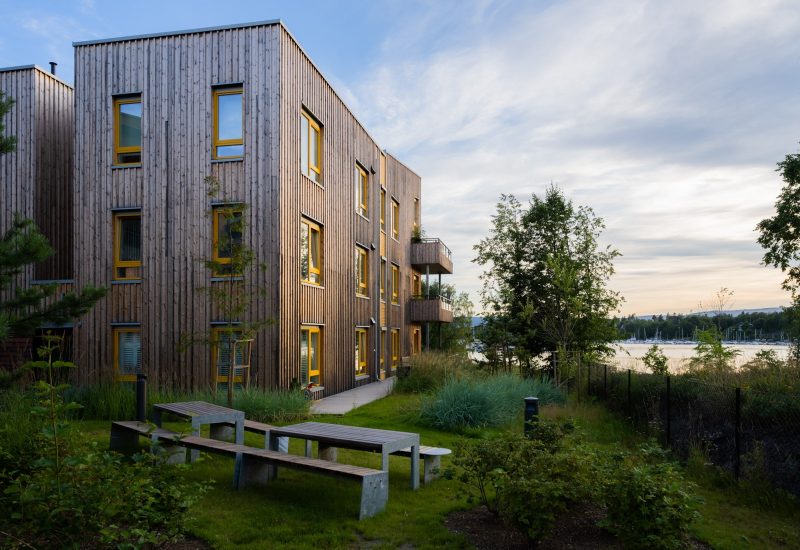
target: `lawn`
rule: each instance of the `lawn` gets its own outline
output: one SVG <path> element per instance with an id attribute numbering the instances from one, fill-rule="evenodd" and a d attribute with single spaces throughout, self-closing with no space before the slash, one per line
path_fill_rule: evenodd
<path id="1" fill-rule="evenodd" d="M 471 547 L 462 536 L 450 533 L 443 525 L 444 517 L 452 511 L 471 507 L 460 494 L 458 481 L 442 478 L 413 492 L 409 485 L 409 459 L 391 456 L 389 501 L 386 511 L 370 519 L 358 521 L 359 488 L 356 483 L 281 469 L 280 477 L 268 487 L 232 491 L 232 460 L 209 456 L 190 468 L 185 474 L 198 481 L 213 480 L 213 488 L 191 509 L 190 534 L 208 541 L 214 548 L 263 548 L 270 545 L 291 548 L 343 548 L 354 547 L 387 548 Z M 716 548 L 800 548 L 800 535 L 796 521 L 797 507 L 790 503 L 772 507 L 753 505 L 740 490 L 719 487 L 704 482 L 697 488 L 704 501 L 700 509 L 703 518 L 695 524 L 692 533 L 698 539 Z M 417 396 L 393 395 L 340 417 L 324 416 L 315 418 L 320 421 L 421 433 L 421 444 L 453 448 L 460 437 L 489 437 L 493 430 L 476 431 L 459 435 L 427 428 L 415 419 Z M 603 447 L 634 446 L 643 440 L 622 421 L 597 404 L 570 403 L 565 406 L 543 406 L 542 415 L 556 419 L 572 419 L 592 444 Z M 340 462 L 380 468 L 380 455 L 339 449 Z M 108 432 L 107 422 L 75 422 L 89 436 L 107 442 Z M 247 444 L 261 446 L 264 439 L 247 433 Z M 302 454 L 302 441 L 292 441 L 291 453 Z M 451 457 L 443 457 L 443 470 L 449 466 Z M 177 423 L 168 426 L 174 429 L 186 428 Z M 521 416 L 514 425 L 521 430 Z"/>

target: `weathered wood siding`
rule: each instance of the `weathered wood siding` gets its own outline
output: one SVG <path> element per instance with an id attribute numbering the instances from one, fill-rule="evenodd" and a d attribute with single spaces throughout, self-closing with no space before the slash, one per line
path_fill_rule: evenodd
<path id="1" fill-rule="evenodd" d="M 35 279 L 68 279 L 72 277 L 72 234 L 71 225 L 72 191 L 73 103 L 73 89 L 57 78 L 35 66 L 0 71 L 0 90 L 16 101 L 4 121 L 6 135 L 17 136 L 16 150 L 0 156 L 0 232 L 4 232 L 11 226 L 15 212 L 33 220 L 48 239 L 55 252 L 49 259 L 34 266 L 28 266 L 12 285 L 11 292 L 20 285 L 26 285 Z"/>
<path id="2" fill-rule="evenodd" d="M 142 363 L 152 384 L 177 388 L 206 387 L 211 383 L 210 350 L 200 342 L 179 351 L 182 339 L 206 335 L 216 319 L 209 298 L 197 289 L 215 284 L 202 261 L 212 256 L 212 199 L 208 197 L 204 178 L 215 175 L 221 181 L 221 192 L 215 201 L 247 204 L 245 238 L 266 270 L 253 269 L 244 275 L 245 284 L 258 288 L 250 309 L 251 320 L 277 319 L 279 249 L 278 240 L 278 206 L 279 34 L 275 24 L 76 45 L 76 130 L 74 222 L 75 226 L 76 285 L 99 284 L 112 286 L 109 295 L 90 313 L 76 332 L 76 349 L 84 381 L 95 381 L 113 375 L 112 323 L 141 323 Z M 212 162 L 212 86 L 241 82 L 244 94 L 244 159 L 239 161 Z M 112 284 L 112 209 L 141 208 L 143 256 L 141 283 Z M 113 95 L 140 92 L 142 99 L 142 164 L 136 167 L 113 168 Z M 252 375 L 255 385 L 276 385 L 277 324 L 259 333 L 252 355 Z"/>

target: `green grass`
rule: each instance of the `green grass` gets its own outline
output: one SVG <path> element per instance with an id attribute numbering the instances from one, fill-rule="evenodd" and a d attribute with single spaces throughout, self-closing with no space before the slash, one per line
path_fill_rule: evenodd
<path id="1" fill-rule="evenodd" d="M 356 483 L 283 469 L 269 487 L 236 491 L 232 490 L 232 460 L 209 456 L 197 463 L 185 474 L 196 480 L 214 480 L 214 486 L 191 510 L 190 533 L 208 541 L 216 548 L 259 548 L 270 547 L 303 548 L 396 548 L 404 545 L 415 548 L 469 548 L 463 536 L 451 534 L 442 523 L 449 512 L 470 507 L 459 494 L 457 481 L 442 478 L 413 492 L 410 487 L 408 458 L 391 457 L 389 502 L 385 512 L 364 521 L 357 521 L 359 489 Z M 800 535 L 794 519 L 799 516 L 793 506 L 767 508 L 752 504 L 742 490 L 703 484 L 697 490 L 705 502 L 701 506 L 702 519 L 693 526 L 692 535 L 716 548 L 800 548 Z M 489 437 L 504 429 L 522 429 L 522 402 L 519 403 L 519 414 L 510 425 L 455 434 L 424 426 L 418 419 L 420 395 L 391 395 L 340 417 L 326 416 L 315 418 L 320 421 L 420 433 L 422 444 L 453 448 L 459 439 Z M 590 443 L 602 448 L 633 447 L 644 441 L 625 422 L 598 404 L 569 402 L 564 405 L 543 406 L 541 415 L 558 420 L 572 420 Z M 339 449 L 339 462 L 380 468 L 380 455 Z M 103 442 L 108 442 L 108 421 L 83 421 L 73 423 L 81 429 L 85 437 Z M 260 447 L 264 440 L 254 434 L 246 434 L 246 444 Z M 303 441 L 292 440 L 290 452 L 301 455 Z M 166 427 L 186 431 L 186 423 L 174 422 Z M 451 457 L 443 457 L 443 469 L 449 468 Z"/>

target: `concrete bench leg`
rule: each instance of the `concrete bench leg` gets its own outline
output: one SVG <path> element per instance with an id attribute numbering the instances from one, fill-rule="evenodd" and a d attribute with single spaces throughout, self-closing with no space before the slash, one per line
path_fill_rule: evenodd
<path id="1" fill-rule="evenodd" d="M 233 442 L 235 435 L 235 429 L 224 424 L 210 424 L 210 438 L 222 441 Z"/>
<path id="2" fill-rule="evenodd" d="M 186 464 L 187 450 L 186 448 L 162 439 L 157 442 L 154 438 L 151 447 L 151 452 L 164 458 L 166 464 Z"/>
<path id="3" fill-rule="evenodd" d="M 138 451 L 139 446 L 139 434 L 112 424 L 110 439 L 110 450 L 128 454 Z"/>
<path id="4" fill-rule="evenodd" d="M 371 517 L 384 510 L 388 500 L 388 472 L 381 472 L 372 476 L 364 477 L 362 483 L 361 498 L 359 520 Z"/>
<path id="5" fill-rule="evenodd" d="M 438 477 L 439 472 L 441 463 L 441 456 L 430 456 L 424 458 L 424 484 L 428 484 Z"/>
<path id="6" fill-rule="evenodd" d="M 273 466 L 263 460 L 260 460 L 254 457 L 243 455 L 241 458 L 241 465 L 236 486 L 240 489 L 249 486 L 258 486 L 263 487 L 267 485 L 269 480 L 273 477 Z"/>
<path id="7" fill-rule="evenodd" d="M 318 455 L 319 459 L 335 462 L 337 461 L 337 447 L 325 446 L 319 443 L 318 450 Z"/>

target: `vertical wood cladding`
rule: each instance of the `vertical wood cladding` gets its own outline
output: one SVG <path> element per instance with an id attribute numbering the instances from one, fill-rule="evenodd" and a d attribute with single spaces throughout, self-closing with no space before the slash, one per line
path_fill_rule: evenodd
<path id="1" fill-rule="evenodd" d="M 0 89 L 16 102 L 4 121 L 6 135 L 17 136 L 16 151 L 0 156 L 0 206 L 0 231 L 4 232 L 10 227 L 15 213 L 34 220 L 55 251 L 53 256 L 35 266 L 29 266 L 13 286 L 36 279 L 67 279 L 72 277 L 72 232 L 70 227 L 72 218 L 72 158 L 74 118 L 72 87 L 37 67 L 31 66 L 12 70 L 0 70 Z"/>
<path id="2" fill-rule="evenodd" d="M 387 305 L 384 317 L 379 309 L 381 151 L 283 26 L 277 23 L 76 45 L 76 133 L 74 213 L 77 287 L 90 283 L 111 285 L 111 294 L 88 315 L 74 336 L 85 382 L 112 375 L 112 323 L 141 323 L 142 365 L 155 385 L 182 388 L 208 387 L 211 383 L 210 351 L 200 343 L 178 352 L 181 337 L 206 333 L 214 321 L 225 321 L 197 288 L 218 285 L 201 261 L 211 256 L 211 204 L 203 181 L 212 174 L 222 182 L 218 202 L 247 204 L 244 240 L 267 267 L 244 273 L 244 282 L 260 291 L 251 303 L 251 319 L 276 321 L 257 335 L 251 363 L 254 385 L 285 388 L 300 376 L 300 327 L 305 324 L 322 326 L 323 382 L 327 396 L 369 381 L 355 378 L 355 327 L 369 327 L 368 372 L 376 373 L 378 337 L 383 316 L 390 328 L 402 328 L 402 355 L 410 354 L 410 335 L 405 306 L 409 298 L 410 248 L 414 198 L 420 197 L 420 178 L 391 156 L 387 156 L 385 179 L 388 199 L 400 202 L 400 239 L 387 238 L 387 265 L 398 264 L 401 270 L 401 306 Z M 212 86 L 241 83 L 244 96 L 244 160 L 212 163 Z M 119 208 L 141 208 L 142 221 L 142 281 L 130 284 L 112 284 L 112 210 Z M 134 93 L 142 95 L 142 166 L 113 167 L 113 96 Z M 319 185 L 300 172 L 300 112 L 304 108 L 322 124 L 322 181 Z M 322 229 L 322 285 L 300 283 L 300 226 L 304 217 L 316 222 Z M 369 250 L 369 298 L 356 297 L 354 255 L 358 244 Z M 357 163 L 368 171 L 369 211 L 365 218 L 356 212 L 355 175 Z"/>
<path id="3" fill-rule="evenodd" d="M 76 73 L 75 244 L 77 286 L 89 283 L 111 285 L 111 293 L 85 319 L 76 335 L 85 382 L 113 375 L 112 322 L 141 323 L 142 365 L 155 385 L 182 388 L 208 387 L 211 382 L 210 350 L 200 342 L 180 351 L 181 340 L 206 334 L 216 319 L 208 297 L 196 289 L 216 284 L 202 261 L 211 256 L 211 202 L 204 179 L 215 175 L 222 185 L 216 201 L 247 203 L 245 239 L 266 269 L 254 268 L 243 276 L 246 285 L 258 287 L 249 312 L 252 320 L 277 319 L 277 281 L 279 257 L 277 234 L 278 205 L 277 150 L 279 76 L 279 52 L 277 26 L 265 25 L 245 28 L 171 35 L 76 46 Z M 213 85 L 241 83 L 244 91 L 244 159 L 235 161 L 211 162 L 211 102 Z M 140 207 L 142 216 L 142 281 L 134 284 L 112 284 L 112 208 Z M 133 93 L 142 94 L 142 166 L 113 167 L 113 96 Z M 252 357 L 254 384 L 276 385 L 276 324 L 258 334 Z"/>

